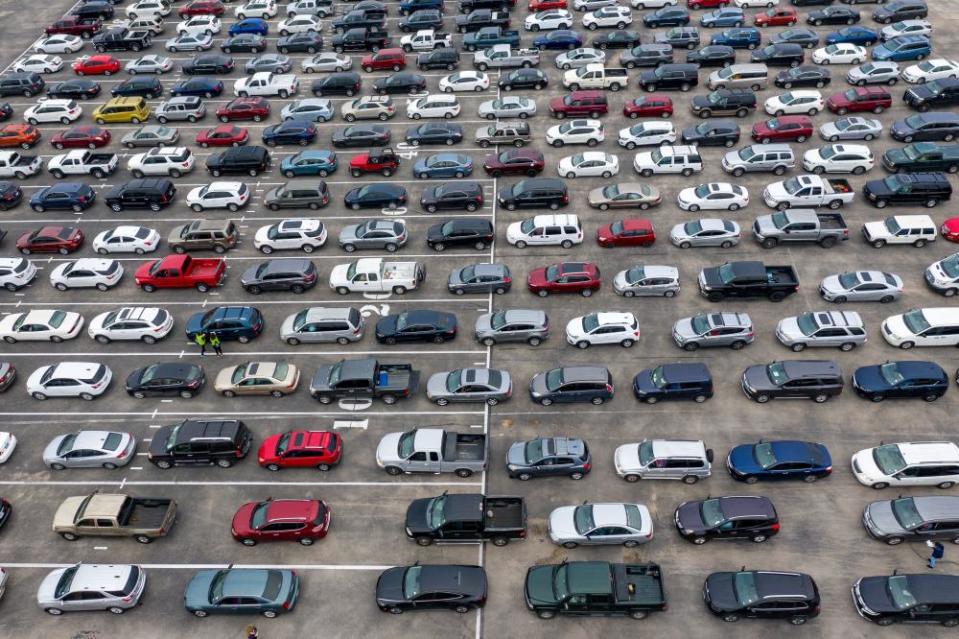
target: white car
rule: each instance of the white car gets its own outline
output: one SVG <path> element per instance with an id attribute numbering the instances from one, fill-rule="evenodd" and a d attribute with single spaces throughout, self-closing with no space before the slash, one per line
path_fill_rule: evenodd
<path id="1" fill-rule="evenodd" d="M 195 163 L 195 157 L 188 147 L 155 147 L 144 153 L 137 154 L 131 157 L 127 164 L 127 168 L 135 177 L 140 178 L 148 175 L 178 177 L 193 170 Z"/>
<path id="2" fill-rule="evenodd" d="M 317 15 L 323 18 L 333 15 L 334 7 L 332 2 L 327 3 L 323 0 L 291 0 L 287 5 L 287 15 L 291 16 L 304 13 L 307 14 Z"/>
<path id="3" fill-rule="evenodd" d="M 601 121 L 594 119 L 572 119 L 551 127 L 546 132 L 546 142 L 550 145 L 558 148 L 568 144 L 584 144 L 590 147 L 595 146 L 605 140 L 605 130 Z"/>
<path id="4" fill-rule="evenodd" d="M 822 94 L 817 90 L 795 90 L 772 96 L 765 101 L 764 106 L 765 111 L 770 115 L 779 116 L 790 114 L 807 114 L 812 117 L 824 108 L 824 100 Z"/>
<path id="5" fill-rule="evenodd" d="M 28 285 L 36 276 L 38 271 L 36 267 L 30 260 L 20 257 L 0 257 L 0 286 L 9 291 L 16 291 Z"/>
<path id="6" fill-rule="evenodd" d="M 179 34 L 188 34 L 192 35 L 207 34 L 211 35 L 220 33 L 222 26 L 221 22 L 216 16 L 210 15 L 197 15 L 189 18 L 178 23 L 175 30 Z"/>
<path id="7" fill-rule="evenodd" d="M 121 225 L 109 230 L 103 231 L 96 235 L 93 241 L 93 250 L 101 255 L 107 255 L 113 253 L 133 253 L 140 255 L 157 250 L 162 236 L 156 230 L 141 226 L 127 225 Z"/>
<path id="8" fill-rule="evenodd" d="M 942 58 L 931 58 L 917 64 L 906 67 L 900 76 L 907 82 L 912 83 L 921 83 L 944 78 L 959 78 L 959 62 Z"/>
<path id="9" fill-rule="evenodd" d="M 851 458 L 852 473 L 861 484 L 876 489 L 881 489 L 892 486 L 936 486 L 943 489 L 952 488 L 959 480 L 959 445 L 949 441 L 917 441 L 913 442 L 884 443 L 877 447 L 858 451 Z M 893 361 L 880 366 L 880 374 L 889 384 L 896 383 L 900 375 Z"/>
<path id="10" fill-rule="evenodd" d="M 942 308 L 913 308 L 904 313 L 887 317 L 881 324 L 881 332 L 885 340 L 891 345 L 906 350 L 914 347 L 951 346 L 959 345 L 959 333 L 956 329 L 959 324 L 959 308 L 952 307 Z"/>
<path id="11" fill-rule="evenodd" d="M 621 30 L 633 22 L 631 11 L 628 7 L 614 5 L 616 6 L 607 6 L 584 14 L 582 20 L 583 26 L 590 30 L 595 30 L 599 28 L 613 28 Z"/>
<path id="12" fill-rule="evenodd" d="M 640 330 L 638 321 L 632 312 L 596 312 L 575 318 L 569 321 L 566 327 L 566 339 L 569 344 L 585 349 L 592 345 L 613 344 L 618 344 L 624 347 L 631 347 L 640 337 Z"/>
<path id="13" fill-rule="evenodd" d="M 869 147 L 865 145 L 849 144 L 831 144 L 819 148 L 807 150 L 804 154 L 802 166 L 804 170 L 818 174 L 827 173 L 845 173 L 862 174 L 872 169 L 875 165 L 875 160 Z"/>
<path id="14" fill-rule="evenodd" d="M 126 8 L 126 15 L 131 18 L 144 17 L 167 17 L 171 12 L 171 6 L 162 0 L 141 0 Z"/>
<path id="15" fill-rule="evenodd" d="M 48 123 L 59 122 L 65 125 L 75 121 L 81 117 L 82 109 L 77 102 L 71 99 L 51 99 L 41 98 L 36 105 L 26 108 L 23 114 L 23 119 L 34 126 L 41 123 Z"/>
<path id="16" fill-rule="evenodd" d="M 512 118 L 516 118 L 525 119 L 535 115 L 537 111 L 536 102 L 530 98 L 512 95 L 485 101 L 479 105 L 477 112 L 480 117 L 489 120 Z"/>
<path id="17" fill-rule="evenodd" d="M 143 341 L 148 344 L 152 344 L 167 336 L 174 326 L 174 318 L 168 311 L 155 307 L 139 307 L 134 306 L 119 308 L 99 314 L 90 321 L 88 328 L 88 335 L 99 343 L 106 344 L 112 341 L 131 340 Z"/>
<path id="18" fill-rule="evenodd" d="M 61 291 L 76 288 L 96 288 L 101 291 L 105 291 L 120 283 L 124 270 L 119 261 L 99 258 L 81 258 L 76 260 L 66 262 L 59 265 L 53 269 L 50 275 L 50 282 L 57 289 Z"/>
<path id="19" fill-rule="evenodd" d="M 277 28 L 280 35 L 285 37 L 291 34 L 309 32 L 309 31 L 320 32 L 322 25 L 320 18 L 316 16 L 307 14 L 297 15 L 285 19 L 280 22 Z"/>
<path id="20" fill-rule="evenodd" d="M 36 54 L 17 61 L 13 66 L 12 70 L 16 72 L 33 72 L 41 74 L 48 74 L 57 72 L 63 69 L 64 65 L 62 57 L 43 54 Z"/>
<path id="21" fill-rule="evenodd" d="M 327 52 L 321 52 L 302 60 L 301 67 L 304 73 L 331 72 L 341 72 L 351 70 L 353 65 L 352 58 L 345 53 Z"/>
<path id="22" fill-rule="evenodd" d="M 205 33 L 200 33 L 196 34 L 182 34 L 167 40 L 164 46 L 168 50 L 172 52 L 187 51 L 202 51 L 211 49 L 213 45 L 213 37 Z"/>
<path id="23" fill-rule="evenodd" d="M 538 12 L 527 16 L 524 22 L 524 28 L 528 31 L 533 31 L 563 29 L 568 29 L 572 27 L 573 23 L 572 13 L 565 9 L 552 9 Z"/>
<path id="24" fill-rule="evenodd" d="M 112 379 L 112 371 L 105 365 L 92 362 L 62 362 L 57 364 L 40 367 L 29 376 L 26 385 L 28 394 L 39 401 L 54 397 L 78 397 L 85 400 L 92 400 L 106 391 Z"/>
<path id="25" fill-rule="evenodd" d="M 324 245 L 327 239 L 327 231 L 324 224 L 319 219 L 285 219 L 278 223 L 260 227 L 254 237 L 254 248 L 265 254 L 270 254 L 276 250 L 301 250 L 308 254 Z"/>
<path id="26" fill-rule="evenodd" d="M 616 5 L 618 0 L 574 0 L 573 7 L 577 12 L 583 12 L 595 10 L 603 7 Z"/>
<path id="27" fill-rule="evenodd" d="M 598 151 L 588 151 L 560 159 L 556 170 L 560 176 L 570 179 L 578 177 L 592 177 L 597 176 L 607 179 L 619 173 L 619 161 L 616 155 Z"/>
<path id="28" fill-rule="evenodd" d="M 927 20 L 917 19 L 910 19 L 897 22 L 884 27 L 880 30 L 880 35 L 883 41 L 885 41 L 896 37 L 908 35 L 919 35 L 929 37 L 932 32 L 932 25 Z"/>
<path id="29" fill-rule="evenodd" d="M 779 0 L 733 0 L 733 5 L 740 8 L 755 8 L 762 7 L 771 8 L 779 4 Z"/>
<path id="30" fill-rule="evenodd" d="M 186 202 L 194 212 L 200 212 L 210 209 L 227 209 L 235 213 L 249 202 L 251 195 L 251 191 L 244 182 L 232 181 L 217 181 L 203 186 L 193 188 L 187 195 Z"/>
<path id="31" fill-rule="evenodd" d="M 251 0 L 234 9 L 234 14 L 238 20 L 243 20 L 247 18 L 259 18 L 268 19 L 277 16 L 277 8 L 275 0 Z"/>
<path id="32" fill-rule="evenodd" d="M 671 144 L 675 142 L 677 137 L 674 125 L 670 122 L 659 119 L 642 121 L 619 131 L 618 144 L 630 150 L 640 146 Z"/>
<path id="33" fill-rule="evenodd" d="M 677 198 L 678 205 L 681 209 L 692 212 L 703 210 L 721 210 L 736 211 L 747 206 L 749 202 L 749 194 L 746 188 L 725 182 L 699 184 L 698 186 L 682 189 Z"/>
<path id="34" fill-rule="evenodd" d="M 281 120 L 303 119 L 307 119 L 314 122 L 326 122 L 330 120 L 334 113 L 334 107 L 332 101 L 328 98 L 303 98 L 305 99 L 296 100 L 284 106 L 281 112 Z"/>
<path id="35" fill-rule="evenodd" d="M 521 249 L 530 245 L 537 246 L 561 246 L 567 249 L 577 244 L 581 244 L 584 238 L 583 230 L 577 214 L 547 214 L 539 215 L 509 224 L 507 228 L 507 242 L 511 245 Z"/>
<path id="36" fill-rule="evenodd" d="M 12 433 L 6 432 L 0 432 L 0 464 L 4 463 L 9 460 L 15 449 L 17 444 L 17 439 Z M 0 595 L 2 595 L 2 591 L 0 591 Z"/>
<path id="37" fill-rule="evenodd" d="M 661 8 L 667 6 L 675 6 L 678 4 L 678 0 L 630 0 L 630 4 L 632 8 L 639 9 Z"/>
<path id="38" fill-rule="evenodd" d="M 585 67 L 590 64 L 601 64 L 605 63 L 606 57 L 605 51 L 589 47 L 584 47 L 560 53 L 555 60 L 556 67 L 563 70 L 568 70 Z"/>
<path id="39" fill-rule="evenodd" d="M 460 115 L 461 107 L 455 95 L 443 94 L 431 94 L 426 96 L 413 99 L 407 101 L 406 113 L 407 117 L 416 120 L 424 118 L 441 118 L 450 119 Z"/>
<path id="40" fill-rule="evenodd" d="M 816 49 L 812 54 L 811 58 L 814 63 L 819 65 L 830 64 L 848 64 L 857 65 L 868 59 L 868 55 L 866 49 L 862 46 L 849 43 L 838 43 Z"/>
<path id="41" fill-rule="evenodd" d="M 132 75 L 143 73 L 161 74 L 169 72 L 173 69 L 173 61 L 169 57 L 151 54 L 129 61 L 125 66 L 125 71 Z"/>
<path id="42" fill-rule="evenodd" d="M 56 34 L 44 38 L 33 47 L 36 52 L 49 54 L 54 53 L 74 53 L 83 49 L 83 40 L 80 36 L 65 34 Z"/>
<path id="43" fill-rule="evenodd" d="M 479 71 L 469 70 L 465 70 L 442 77 L 439 81 L 439 89 L 446 93 L 471 91 L 480 92 L 489 88 L 490 84 L 490 78 L 486 73 Z"/>
<path id="44" fill-rule="evenodd" d="M 34 310 L 22 313 L 12 313 L 0 318 L 0 336 L 6 342 L 11 344 L 24 341 L 48 341 L 57 343 L 77 337 L 84 324 L 84 318 L 79 313 L 59 310 Z"/>

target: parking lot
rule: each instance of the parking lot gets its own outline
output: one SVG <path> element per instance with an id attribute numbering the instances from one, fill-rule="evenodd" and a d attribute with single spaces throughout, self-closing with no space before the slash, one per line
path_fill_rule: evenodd
<path id="1" fill-rule="evenodd" d="M 621 116 L 622 103 L 641 93 L 631 70 L 629 90 L 610 94 L 603 150 L 620 156 L 619 177 L 569 179 L 571 205 L 563 211 L 580 215 L 587 241 L 578 246 L 516 249 L 505 242 L 506 225 L 535 214 L 496 206 L 496 192 L 517 179 L 486 179 L 480 166 L 488 152 L 472 143 L 479 103 L 498 96 L 493 69 L 491 90 L 459 95 L 465 140 L 451 149 L 472 156 L 487 204 L 473 214 L 492 220 L 498 237 L 490 250 L 427 248 L 427 227 L 456 215 L 428 214 L 417 207 L 422 190 L 441 181 L 414 179 L 410 166 L 436 149 L 397 145 L 413 122 L 405 117 L 405 96 L 393 96 L 401 114 L 387 123 L 403 162 L 397 175 L 352 178 L 344 167 L 354 150 L 338 150 L 341 168 L 327 179 L 332 204 L 316 212 L 272 212 L 262 205 L 264 192 L 287 181 L 278 170 L 280 160 L 301 150 L 292 146 L 272 148 L 273 167 L 248 183 L 253 192 L 250 206 L 232 216 L 241 230 L 241 245 L 227 254 L 227 284 L 205 295 L 192 290 L 143 293 L 132 282 L 143 256 L 120 256 L 125 278 L 115 289 L 58 291 L 47 282 L 50 270 L 68 258 L 93 256 L 89 240 L 117 224 L 144 224 L 166 236 L 174 226 L 198 217 L 181 202 L 189 190 L 210 180 L 203 164 L 213 150 L 194 146 L 195 133 L 215 125 L 215 117 L 177 127 L 197 157 L 197 170 L 176 180 L 178 203 L 160 212 L 111 212 L 102 202 L 83 213 L 33 213 L 25 203 L 0 215 L 0 227 L 7 232 L 0 255 L 15 256 L 15 238 L 45 224 L 79 225 L 89 241 L 77 256 L 31 257 L 42 270 L 32 285 L 17 293 L 0 291 L 0 314 L 53 307 L 92 316 L 123 305 L 158 305 L 175 315 L 174 333 L 155 345 L 132 343 L 97 344 L 85 334 L 67 342 L 3 344 L 0 359 L 13 361 L 21 377 L 0 399 L 0 429 L 16 434 L 18 450 L 0 469 L 0 495 L 13 504 L 14 514 L 0 535 L 0 562 L 11 574 L 2 605 L 4 635 L 12 637 L 71 637 L 86 630 L 99 638 L 204 633 L 211 637 L 238 637 L 252 620 L 264 639 L 320 633 L 325 636 L 526 638 L 608 636 L 703 637 L 728 633 L 757 638 L 781 630 L 777 622 L 749 621 L 726 625 L 702 605 L 702 582 L 711 571 L 746 568 L 808 572 L 822 591 L 822 615 L 803 627 L 781 626 L 795 637 L 906 637 L 909 627 L 877 628 L 858 617 L 848 590 L 860 576 L 925 571 L 926 547 L 918 543 L 889 547 L 868 537 L 861 524 L 862 507 L 882 495 L 855 482 L 847 463 L 852 453 L 880 442 L 954 439 L 958 388 L 937 402 L 907 401 L 871 404 L 852 393 L 847 380 L 856 367 L 894 359 L 930 359 L 952 373 L 959 365 L 956 350 L 940 349 L 898 351 L 882 340 L 878 325 L 887 316 L 917 307 L 954 305 L 923 285 L 923 270 L 956 249 L 943 239 L 923 248 L 890 246 L 876 251 L 861 240 L 861 225 L 893 213 L 929 213 L 938 224 L 954 214 L 956 200 L 933 209 L 875 209 L 862 201 L 862 184 L 885 174 L 880 166 L 850 179 L 858 198 L 843 209 L 851 239 L 829 250 L 810 245 L 765 250 L 746 235 L 738 247 L 681 250 L 667 241 L 672 224 L 700 216 L 683 211 L 674 203 L 680 188 L 710 181 L 732 181 L 750 190 L 751 206 L 730 215 L 747 230 L 756 216 L 769 212 L 760 195 L 773 176 L 762 172 L 734 179 L 720 169 L 723 147 L 704 147 L 702 174 L 649 178 L 664 193 L 663 205 L 646 211 L 604 212 L 586 206 L 586 192 L 605 183 L 635 180 L 631 152 L 616 145 L 616 132 L 635 123 Z M 773 334 L 779 319 L 809 310 L 835 309 L 818 295 L 818 282 L 828 274 L 861 269 L 892 271 L 905 280 L 904 296 L 894 303 L 848 305 L 865 319 L 870 341 L 850 352 L 808 350 L 802 357 L 837 360 L 847 378 L 844 394 L 825 403 L 775 401 L 761 406 L 743 395 L 739 379 L 746 366 L 795 357 Z M 258 441 L 289 428 L 336 429 L 344 437 L 344 461 L 328 474 L 306 469 L 269 473 L 251 456 L 232 469 L 183 467 L 161 471 L 146 460 L 146 443 L 158 427 L 193 415 L 243 418 Z M 528 612 L 522 597 L 526 567 L 566 559 L 660 563 L 670 610 L 643 620 L 565 617 L 544 622 Z M 387 180 L 405 185 L 411 197 L 408 210 L 384 212 L 407 220 L 411 240 L 396 256 L 427 264 L 423 288 L 404 296 L 339 296 L 325 285 L 332 267 L 356 258 L 335 246 L 339 229 L 372 216 L 343 207 L 342 196 L 356 184 Z M 527 540 L 504 547 L 437 545 L 424 549 L 406 540 L 403 516 L 409 501 L 447 490 L 526 497 L 530 530 Z M 287 345 L 278 338 L 281 321 L 304 307 L 334 305 L 360 308 L 370 326 L 382 315 L 423 307 L 457 314 L 458 338 L 443 344 L 380 346 L 371 331 L 356 345 Z M 225 565 L 294 567 L 304 582 L 296 612 L 273 620 L 226 616 L 197 620 L 182 608 L 183 589 L 193 570 Z M 50 531 L 53 513 L 63 498 L 97 490 L 176 498 L 181 511 L 172 535 L 146 547 L 127 539 L 87 538 L 69 544 Z M 385 615 L 373 603 L 374 584 L 383 568 L 417 562 L 481 564 L 489 575 L 489 600 L 482 612 Z M 122 616 L 93 613 L 50 617 L 36 607 L 36 588 L 49 569 L 78 562 L 145 565 L 149 581 L 143 607 Z M 332 240 L 309 257 L 319 270 L 321 284 L 303 294 L 245 294 L 238 274 L 264 258 L 251 244 L 257 228 L 296 215 L 322 218 Z M 390 477 L 376 466 L 374 454 L 381 435 L 417 426 L 437 426 L 490 436 L 489 471 L 463 480 L 452 475 Z M 678 537 L 671 517 L 679 502 L 724 494 L 763 494 L 775 501 L 783 531 L 766 544 L 691 545 Z M 413 364 L 423 377 L 415 397 L 392 406 L 319 405 L 306 389 L 316 365 L 362 356 Z M 657 526 L 653 542 L 635 549 L 604 547 L 566 550 L 549 542 L 545 519 L 555 507 L 586 502 L 635 501 L 649 506 Z M 240 503 L 271 497 L 322 497 L 334 511 L 330 536 L 312 547 L 289 544 L 240 545 L 230 537 L 229 522 Z M 827 444 L 836 469 L 826 481 L 744 484 L 731 480 L 721 464 L 731 446 L 760 439 L 796 438 Z M 626 483 L 616 475 L 611 460 L 616 446 L 653 437 L 701 438 L 717 453 L 713 477 L 694 485 L 672 482 Z M 698 271 L 729 259 L 795 265 L 802 287 L 780 304 L 758 301 L 708 302 L 696 289 Z M 556 478 L 522 482 L 508 478 L 503 462 L 509 444 L 538 436 L 571 435 L 588 440 L 594 470 L 579 482 Z M 121 470 L 47 470 L 40 455 L 50 438 L 70 430 L 94 428 L 130 431 L 140 442 L 137 459 Z M 605 405 L 538 406 L 529 399 L 526 383 L 536 373 L 556 366 L 588 363 L 608 366 L 616 385 L 616 397 Z M 474 403 L 436 407 L 426 399 L 423 382 L 430 374 L 471 365 L 509 370 L 516 386 L 512 400 L 488 409 Z M 181 331 L 190 314 L 227 303 L 256 305 L 265 316 L 265 334 L 247 344 L 225 342 L 223 357 L 201 356 Z M 705 361 L 716 383 L 715 397 L 705 402 L 639 404 L 630 391 L 637 371 L 670 361 Z M 28 374 L 40 366 L 66 360 L 103 362 L 114 371 L 113 387 L 96 401 L 31 399 L 23 388 Z M 710 349 L 689 353 L 675 347 L 669 329 L 678 318 L 718 308 L 749 312 L 756 327 L 756 341 L 742 350 Z M 297 364 L 304 375 L 298 392 L 282 399 L 221 398 L 209 383 L 221 367 L 251 360 L 282 360 Z M 209 386 L 194 399 L 133 399 L 123 391 L 123 379 L 138 366 L 181 359 L 204 365 Z M 486 347 L 471 338 L 476 316 L 498 308 L 541 308 L 548 314 L 553 335 L 538 348 L 521 344 Z M 631 311 L 639 318 L 642 337 L 631 349 L 608 346 L 580 350 L 566 343 L 562 330 L 571 318 L 596 310 Z M 40 6 L 18 0 L 0 5 L 0 67 L 12 64 L 69 5 L 63 0 Z M 523 284 L 530 269 L 571 259 L 596 262 L 603 273 L 603 290 L 592 296 L 533 296 Z M 682 291 L 676 298 L 622 298 L 612 291 L 612 276 L 636 263 L 674 265 L 680 269 Z M 513 274 L 514 288 L 504 296 L 449 294 L 445 277 L 456 267 L 487 261 L 507 263 Z M 540 66 L 551 79 L 547 90 L 520 94 L 536 99 L 538 114 L 528 121 L 551 178 L 560 159 L 583 147 L 551 148 L 542 141 L 553 120 L 546 102 L 565 91 L 549 50 Z M 598 226 L 623 217 L 648 217 L 659 237 L 652 248 L 600 248 L 593 239 Z M 959 58 L 959 0 L 929 2 L 935 57 Z M 88 180 L 99 193 L 130 178 L 125 162 L 135 153 L 117 143 L 135 125 L 109 125 L 121 168 L 105 180 Z M 673 92 L 676 131 L 700 122 L 687 108 L 693 95 L 708 91 L 703 83 L 690 93 Z M 224 77 L 225 95 L 205 101 L 211 112 L 227 102 L 249 54 L 234 54 L 238 70 Z M 908 85 L 891 86 L 894 107 L 879 116 L 885 126 L 912 113 L 900 100 Z M 254 144 L 288 101 L 271 98 L 272 116 L 262 123 L 244 122 Z M 745 146 L 750 125 L 765 118 L 761 101 L 781 91 L 771 86 L 758 94 L 759 110 L 740 122 Z M 310 148 L 328 148 L 331 132 L 346 125 L 337 113 Z M 21 182 L 25 197 L 56 181 L 45 173 Z M 42 143 L 26 154 L 56 155 L 47 140 L 63 126 L 45 124 Z M 949 544 L 941 571 L 959 574 L 959 549 Z M 159 77 L 165 86 L 185 78 L 178 69 L 191 55 L 171 53 L 178 70 Z M 159 53 L 178 20 L 172 13 L 149 53 Z M 304 54 L 291 54 L 304 98 L 314 77 L 299 72 Z M 897 143 L 886 135 L 868 144 L 876 157 Z M 841 64 L 823 95 L 846 89 Z M 528 9 L 522 1 L 514 8 L 511 28 L 520 28 Z M 17 120 L 34 99 L 10 98 Z M 388 3 L 391 35 L 398 40 L 396 3 Z M 797 154 L 825 143 L 817 137 L 793 146 Z M 430 91 L 447 72 L 425 71 Z M 128 76 L 96 78 L 105 91 Z M 945 637 L 950 631 L 930 626 L 922 636 Z M 458 3 L 446 0 L 447 32 Z M 382 73 L 362 73 L 365 92 Z M 836 117 L 826 111 L 813 118 L 816 126 Z M 46 82 L 73 77 L 68 66 Z M 860 6 L 865 26 L 875 5 Z M 123 64 L 138 54 L 114 53 Z M 460 70 L 473 68 L 464 52 Z M 634 23 L 647 43 L 650 31 Z M 229 4 L 223 25 L 234 19 Z"/>

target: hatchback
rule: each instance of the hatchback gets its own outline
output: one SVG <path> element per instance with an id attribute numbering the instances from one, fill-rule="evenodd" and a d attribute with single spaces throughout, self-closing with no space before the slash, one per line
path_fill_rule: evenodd
<path id="1" fill-rule="evenodd" d="M 556 368 L 536 374 L 530 380 L 529 389 L 531 400 L 543 406 L 549 406 L 555 403 L 572 403 L 589 402 L 595 405 L 600 405 L 612 399 L 614 395 L 614 388 L 611 374 L 607 368 L 599 366 L 580 365 Z"/>
<path id="2" fill-rule="evenodd" d="M 55 569 L 43 578 L 37 593 L 37 605 L 51 615 L 58 616 L 65 612 L 80 611 L 107 610 L 115 614 L 120 614 L 139 605 L 145 589 L 146 573 L 140 566 L 120 564 L 102 565 L 79 563 L 68 567 Z"/>
<path id="3" fill-rule="evenodd" d="M 131 433 L 93 430 L 82 430 L 76 432 L 60 435 L 52 439 L 43 452 L 42 458 L 45 465 L 54 470 L 62 470 L 68 468 L 102 468 L 110 470 L 129 464 L 133 459 L 136 448 L 136 440 Z"/>
<path id="4" fill-rule="evenodd" d="M 506 265 L 497 263 L 486 263 L 482 264 L 475 264 L 453 270 L 449 275 L 447 289 L 452 293 L 458 295 L 469 293 L 494 293 L 500 295 L 505 294 L 511 288 L 512 280 L 511 272 Z"/>

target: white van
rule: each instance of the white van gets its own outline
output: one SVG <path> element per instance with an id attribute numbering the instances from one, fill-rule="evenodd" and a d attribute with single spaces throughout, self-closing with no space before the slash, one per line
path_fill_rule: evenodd
<path id="1" fill-rule="evenodd" d="M 890 316 L 883 321 L 881 327 L 883 336 L 889 344 L 905 349 L 917 346 L 959 346 L 959 307 L 949 307 L 947 308 L 915 308 L 901 314 Z"/>
<path id="2" fill-rule="evenodd" d="M 576 244 L 581 244 L 584 237 L 583 230 L 577 215 L 569 214 L 547 214 L 532 217 L 509 225 L 507 231 L 507 240 L 509 244 L 519 248 L 524 248 L 528 245 L 559 245 L 565 248 L 569 248 Z"/>
<path id="3" fill-rule="evenodd" d="M 936 486 L 943 489 L 952 487 L 959 482 L 959 447 L 956 443 L 948 441 L 925 441 L 884 444 L 877 447 L 859 451 L 852 456 L 851 462 L 853 474 L 861 484 L 877 489 L 893 486 Z"/>
<path id="4" fill-rule="evenodd" d="M 880 221 L 866 222 L 863 227 L 863 233 L 865 240 L 875 248 L 880 248 L 888 244 L 910 244 L 916 247 L 920 248 L 937 239 L 937 227 L 929 215 L 898 215 L 889 217 Z"/>

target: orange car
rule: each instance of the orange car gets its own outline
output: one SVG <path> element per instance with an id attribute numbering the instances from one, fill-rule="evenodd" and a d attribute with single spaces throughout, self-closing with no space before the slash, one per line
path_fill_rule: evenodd
<path id="1" fill-rule="evenodd" d="M 9 124 L 0 129 L 0 148 L 14 147 L 18 146 L 24 149 L 28 149 L 37 144 L 41 136 L 39 129 L 31 125 L 25 124 Z"/>

